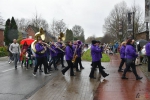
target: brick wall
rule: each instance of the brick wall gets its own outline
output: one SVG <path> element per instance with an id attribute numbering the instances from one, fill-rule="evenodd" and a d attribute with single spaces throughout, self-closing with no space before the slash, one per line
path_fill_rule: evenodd
<path id="1" fill-rule="evenodd" d="M 0 29 L 0 46 L 4 46 L 4 31 Z"/>
<path id="2" fill-rule="evenodd" d="M 146 39 L 146 32 L 142 32 L 144 33 L 140 33 L 136 34 L 136 40 L 143 39 L 147 40 Z"/>
<path id="3" fill-rule="evenodd" d="M 25 31 L 29 34 L 27 34 L 27 38 L 32 37 L 33 40 L 35 35 L 35 34 L 34 30 L 30 27 L 27 27 L 29 28 Z"/>

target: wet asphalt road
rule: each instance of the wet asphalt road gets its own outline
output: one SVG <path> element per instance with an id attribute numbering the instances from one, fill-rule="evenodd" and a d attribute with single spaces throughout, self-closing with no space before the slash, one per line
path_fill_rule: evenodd
<path id="1" fill-rule="evenodd" d="M 15 70 L 14 65 L 13 63 L 9 64 L 6 57 L 2 57 L 4 58 L 0 58 L 0 100 L 24 100 L 29 97 L 38 90 L 51 80 L 54 76 L 55 77 L 60 70 L 61 68 L 57 71 L 52 71 L 51 74 L 53 75 L 49 76 L 45 76 L 44 73 L 38 72 L 37 73 L 35 78 L 32 74 L 33 70 L 33 69 L 26 70 L 23 66 L 23 69 L 20 64 L 18 64 L 18 68 L 19 69 Z"/>

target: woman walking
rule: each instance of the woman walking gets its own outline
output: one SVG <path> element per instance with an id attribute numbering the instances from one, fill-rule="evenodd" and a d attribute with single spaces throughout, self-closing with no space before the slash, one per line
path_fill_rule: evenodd
<path id="1" fill-rule="evenodd" d="M 126 61 L 126 67 L 122 76 L 122 79 L 129 79 L 126 77 L 126 73 L 129 69 L 131 67 L 134 74 L 136 78 L 136 80 L 139 80 L 143 78 L 139 76 L 138 76 L 135 65 L 135 60 L 138 55 L 137 56 L 136 51 L 134 47 L 133 48 L 134 41 L 131 40 L 133 39 L 129 39 L 127 42 L 125 51 Z"/>

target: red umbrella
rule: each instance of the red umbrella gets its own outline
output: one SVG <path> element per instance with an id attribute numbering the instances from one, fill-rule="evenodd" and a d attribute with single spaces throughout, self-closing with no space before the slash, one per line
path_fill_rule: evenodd
<path id="1" fill-rule="evenodd" d="M 19 43 L 23 45 L 26 43 L 28 44 L 26 45 L 31 45 L 31 43 L 35 40 L 33 39 L 28 38 L 24 39 Z"/>

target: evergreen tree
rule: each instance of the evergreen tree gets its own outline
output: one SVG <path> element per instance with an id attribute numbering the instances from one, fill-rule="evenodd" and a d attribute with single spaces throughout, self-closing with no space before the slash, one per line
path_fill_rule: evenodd
<path id="1" fill-rule="evenodd" d="M 12 17 L 11 22 L 10 29 L 16 29 L 17 31 L 17 27 L 14 17 Z"/>
<path id="2" fill-rule="evenodd" d="M 67 29 L 66 32 L 66 37 L 65 42 L 70 41 L 74 40 L 73 39 L 73 34 L 72 30 Z"/>
<path id="3" fill-rule="evenodd" d="M 7 46 L 10 45 L 8 44 L 12 42 L 8 39 L 8 33 L 10 29 L 10 19 L 7 19 L 6 23 L 5 24 L 4 37 L 4 41 Z"/>

